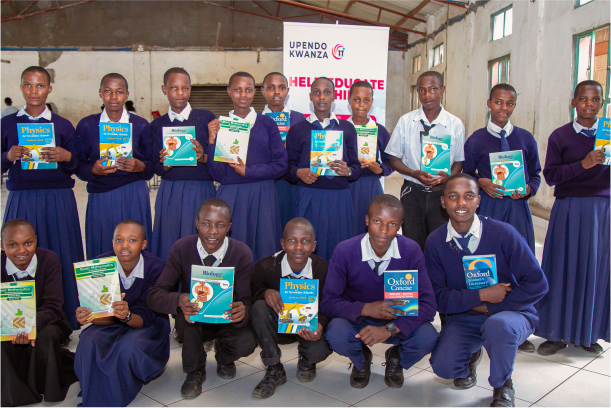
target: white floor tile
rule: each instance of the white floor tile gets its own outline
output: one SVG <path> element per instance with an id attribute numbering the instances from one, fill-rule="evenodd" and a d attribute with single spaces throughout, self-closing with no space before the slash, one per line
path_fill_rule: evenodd
<path id="1" fill-rule="evenodd" d="M 581 370 L 559 386 L 539 401 L 536 403 L 549 407 L 575 407 L 598 406 L 610 406 L 611 400 L 609 391 L 610 381 L 609 377 L 583 370 Z"/>
<path id="2" fill-rule="evenodd" d="M 141 393 L 139 393 L 137 397 L 127 406 L 132 407 L 160 407 L 164 406 L 164 405 L 148 397 Z"/>
<path id="3" fill-rule="evenodd" d="M 538 354 L 535 350 L 535 353 L 522 353 L 527 355 L 529 354 L 537 358 L 568 365 L 579 368 L 582 368 L 594 360 L 598 356 L 593 354 L 572 345 L 569 346 L 550 356 L 545 356 Z M 536 349 L 537 347 L 546 340 L 540 337 L 532 336 L 528 339 L 534 344 Z M 599 342 L 604 349 L 608 349 L 608 343 Z"/>
<path id="4" fill-rule="evenodd" d="M 583 368 L 586 370 L 600 374 L 605 374 L 603 375 L 611 376 L 610 370 L 611 366 L 611 356 L 610 351 L 606 351 L 599 356 Z"/>

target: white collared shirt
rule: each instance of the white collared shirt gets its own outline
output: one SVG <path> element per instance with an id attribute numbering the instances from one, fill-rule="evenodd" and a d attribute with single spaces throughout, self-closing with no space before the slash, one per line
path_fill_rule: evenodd
<path id="1" fill-rule="evenodd" d="M 117 267 L 121 281 L 125 290 L 128 290 L 133 284 L 136 278 L 143 279 L 144 277 L 144 265 L 143 256 L 140 254 L 138 262 L 128 277 L 124 271 L 120 262 L 117 263 Z"/>
<path id="2" fill-rule="evenodd" d="M 234 110 L 229 111 L 229 117 L 232 118 L 236 117 L 237 118 L 243 119 L 251 123 L 251 130 L 254 125 L 256 121 L 257 117 L 257 113 L 253 107 L 250 107 L 250 111 L 245 118 L 242 118 L 234 114 Z"/>
<path id="3" fill-rule="evenodd" d="M 26 109 L 27 105 L 23 105 L 17 113 L 16 117 L 19 117 L 25 115 L 31 120 L 36 121 L 42 118 L 51 121 L 52 117 L 52 112 L 45 105 L 45 108 L 43 112 L 38 116 L 37 117 L 33 117 L 27 113 L 25 109 Z"/>
<path id="4" fill-rule="evenodd" d="M 329 126 L 332 120 L 335 120 L 339 125 L 339 120 L 333 112 L 332 111 L 329 118 L 325 118 L 321 124 L 322 125 L 323 129 Z M 307 119 L 308 123 L 313 123 L 317 121 L 319 121 L 315 113 L 312 113 Z"/>
<path id="5" fill-rule="evenodd" d="M 392 241 L 386 253 L 381 258 L 376 255 L 371 245 L 369 234 L 367 232 L 361 241 L 362 261 L 368 263 L 372 270 L 375 268 L 375 262 L 382 262 L 378 268 L 378 275 L 382 275 L 388 266 L 392 258 L 401 259 L 396 236 Z"/>
<path id="6" fill-rule="evenodd" d="M 469 239 L 468 248 L 473 254 L 479 245 L 482 233 L 483 225 L 480 220 L 478 215 L 475 214 L 470 228 L 467 235 L 471 234 Z M 453 240 L 458 247 L 463 250 L 462 246 L 459 243 L 456 238 L 464 238 L 453 227 L 450 220 L 448 221 L 447 234 L 446 238 L 446 242 Z"/>
<path id="7" fill-rule="evenodd" d="M 129 123 L 129 115 L 128 111 L 127 111 L 124 106 L 121 117 L 117 123 Z M 105 107 L 101 114 L 100 118 L 100 122 L 109 122 L 113 123 L 108 116 Z"/>
<path id="8" fill-rule="evenodd" d="M 179 113 L 178 114 L 176 113 L 172 110 L 171 105 L 168 109 L 168 115 L 171 122 L 173 122 L 175 119 L 181 122 L 188 120 L 190 114 L 192 110 L 190 103 L 187 102 L 187 104 L 183 110 Z"/>
<path id="9" fill-rule="evenodd" d="M 13 278 L 15 281 L 19 279 L 23 279 L 29 275 L 33 279 L 35 278 L 37 266 L 37 257 L 35 253 L 27 267 L 24 271 L 23 271 L 16 267 L 7 256 L 5 266 L 6 267 L 7 275 L 11 276 L 14 275 Z"/>
<path id="10" fill-rule="evenodd" d="M 369 122 L 364 126 L 366 126 L 370 127 L 377 126 L 376 122 L 368 115 Z M 349 122 L 354 125 L 353 119 L 351 115 L 347 120 Z"/>
<path id="11" fill-rule="evenodd" d="M 419 170 L 421 166 L 421 145 L 420 132 L 424 130 L 420 121 L 423 120 L 425 124 L 430 125 L 422 108 L 408 113 L 400 118 L 395 127 L 385 151 L 388 154 L 401 159 L 406 166 L 413 170 Z M 448 112 L 441 105 L 441 111 L 437 117 L 433 122 L 436 126 L 430 130 L 430 135 L 451 135 L 450 158 L 450 167 L 455 162 L 464 162 L 464 154 L 465 128 L 460 119 Z M 401 174 L 405 179 L 418 184 L 423 184 L 418 180 L 409 176 Z"/>
<path id="12" fill-rule="evenodd" d="M 494 136 L 500 139 L 500 134 L 501 130 L 505 130 L 506 134 L 505 133 L 505 137 L 509 137 L 511 134 L 513 130 L 513 126 L 509 120 L 506 125 L 502 128 L 492 122 L 492 120 L 490 119 L 487 126 L 487 131 Z"/>
<path id="13" fill-rule="evenodd" d="M 208 253 L 203 246 L 200 238 L 198 236 L 197 245 L 197 249 L 201 259 L 203 265 L 204 263 L 204 259 L 210 255 L 213 255 L 216 259 L 215 263 L 211 266 L 215 267 L 219 266 L 222 262 L 227 251 L 228 247 L 228 237 L 225 237 L 223 243 L 219 249 L 215 252 L 211 254 Z"/>
<path id="14" fill-rule="evenodd" d="M 576 133 L 581 133 L 583 129 L 593 130 L 597 130 L 598 126 L 599 120 L 598 118 L 591 128 L 588 129 L 577 122 L 577 118 L 576 116 L 573 122 L 573 126 Z"/>
<path id="15" fill-rule="evenodd" d="M 299 274 L 295 274 L 290 265 L 288 261 L 288 256 L 286 253 L 281 262 L 281 272 L 282 278 L 303 279 L 313 279 L 312 262 L 311 258 L 309 258 L 304 268 Z M 276 253 L 275 252 L 274 257 L 276 257 L 284 251 L 280 251 Z"/>

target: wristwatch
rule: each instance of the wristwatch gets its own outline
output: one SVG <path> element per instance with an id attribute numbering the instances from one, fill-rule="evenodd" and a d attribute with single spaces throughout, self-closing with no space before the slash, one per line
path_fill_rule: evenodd
<path id="1" fill-rule="evenodd" d="M 130 309 L 127 314 L 125 319 L 120 319 L 120 321 L 124 323 L 128 323 L 132 318 L 132 313 Z"/>
<path id="2" fill-rule="evenodd" d="M 386 328 L 390 331 L 392 337 L 396 336 L 397 332 L 396 329 L 396 325 L 393 323 L 391 322 L 386 324 Z"/>

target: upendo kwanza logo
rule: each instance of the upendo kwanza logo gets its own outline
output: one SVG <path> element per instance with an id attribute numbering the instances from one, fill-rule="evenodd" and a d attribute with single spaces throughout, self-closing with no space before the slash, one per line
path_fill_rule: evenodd
<path id="1" fill-rule="evenodd" d="M 332 50 L 332 54 L 335 59 L 339 59 L 343 58 L 345 49 L 341 44 L 338 44 L 334 46 Z"/>
<path id="2" fill-rule="evenodd" d="M 289 52 L 289 57 L 296 58 L 309 58 L 324 59 L 328 59 L 327 48 L 327 43 L 311 42 L 290 41 L 289 44 L 290 51 Z"/>

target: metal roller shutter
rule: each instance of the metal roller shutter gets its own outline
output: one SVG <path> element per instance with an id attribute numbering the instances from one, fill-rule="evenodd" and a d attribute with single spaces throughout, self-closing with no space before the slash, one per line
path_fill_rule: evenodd
<path id="1" fill-rule="evenodd" d="M 217 116 L 227 116 L 229 111 L 233 109 L 233 105 L 231 99 L 228 94 L 226 86 L 215 86 L 192 86 L 189 102 L 193 108 L 206 109 L 211 111 Z M 265 99 L 260 91 L 260 87 L 256 87 L 255 95 L 253 100 L 252 107 L 258 112 L 262 111 L 266 103 Z"/>

